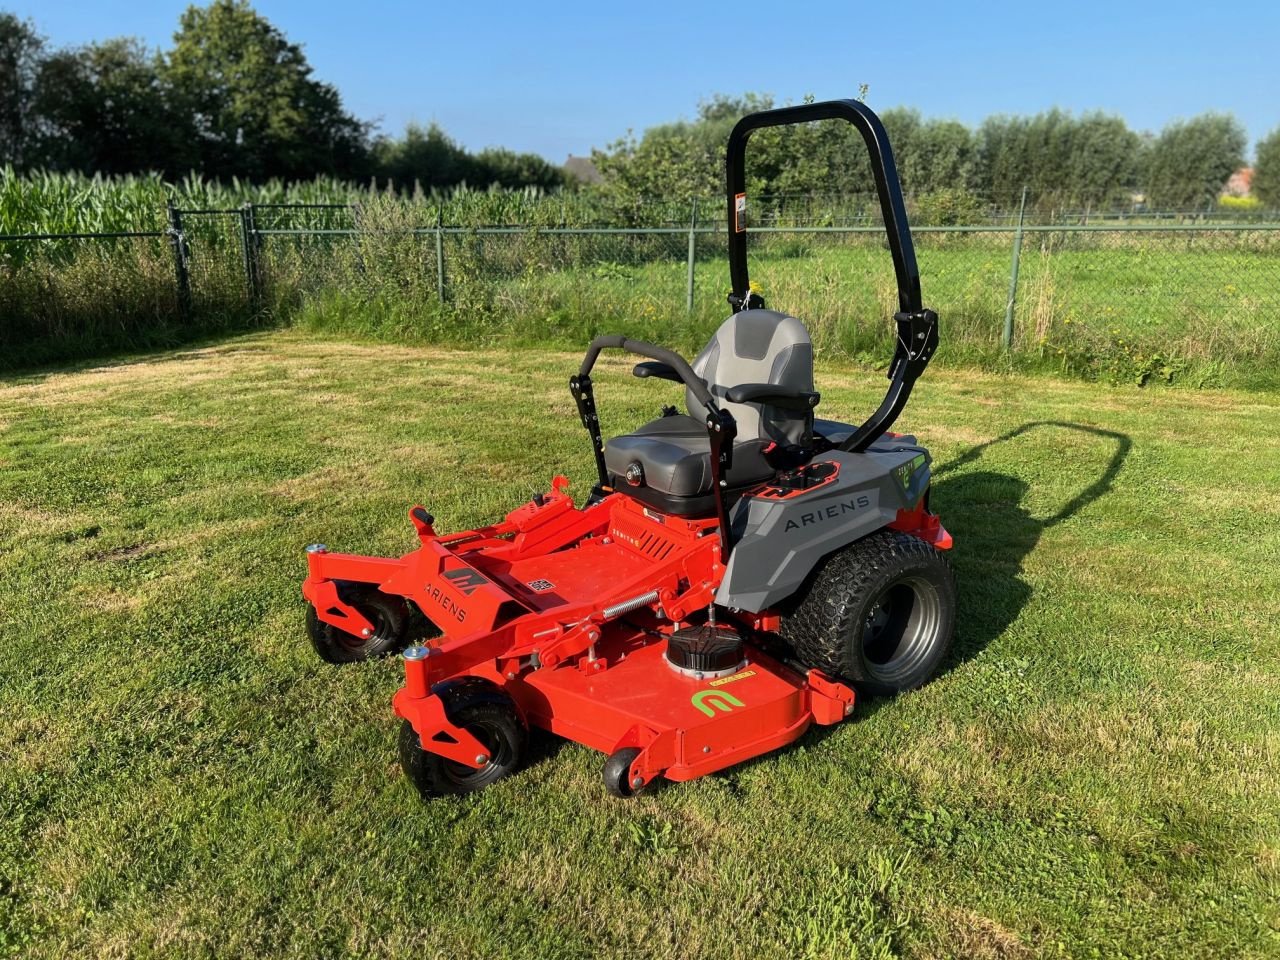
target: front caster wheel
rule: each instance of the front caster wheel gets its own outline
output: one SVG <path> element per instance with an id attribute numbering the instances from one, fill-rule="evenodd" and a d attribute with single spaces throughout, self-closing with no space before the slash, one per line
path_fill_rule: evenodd
<path id="1" fill-rule="evenodd" d="M 604 765 L 602 773 L 606 789 L 613 797 L 628 798 L 644 793 L 653 783 L 636 785 L 630 778 L 630 768 L 641 752 L 638 748 L 623 748 L 610 755 Z"/>
<path id="2" fill-rule="evenodd" d="M 465 729 L 486 746 L 490 760 L 483 766 L 475 768 L 449 760 L 422 748 L 421 738 L 406 719 L 402 724 L 399 736 L 399 758 L 403 771 L 424 799 L 475 792 L 513 773 L 524 759 L 528 732 L 508 697 L 499 691 L 467 684 L 444 693 L 445 707 L 451 722 Z"/>
<path id="3" fill-rule="evenodd" d="M 344 598 L 374 625 L 374 632 L 368 637 L 357 636 L 320 620 L 313 606 L 308 605 L 306 622 L 308 635 L 316 652 L 324 661 L 334 664 L 345 664 L 383 656 L 398 651 L 403 645 L 409 609 L 401 598 L 385 594 L 374 588 L 351 591 L 351 599 Z"/>

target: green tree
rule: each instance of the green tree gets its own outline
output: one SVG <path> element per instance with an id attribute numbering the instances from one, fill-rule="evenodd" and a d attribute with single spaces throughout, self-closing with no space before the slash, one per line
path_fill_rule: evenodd
<path id="1" fill-rule="evenodd" d="M 767 108 L 772 102 L 749 94 L 739 99 L 717 97 L 700 105 L 698 119 L 659 125 L 646 130 L 640 140 L 631 134 L 592 154 L 593 163 L 603 178 L 599 191 L 615 204 L 618 214 L 639 223 L 645 223 L 647 201 L 655 198 L 682 199 L 694 196 L 715 196 L 723 187 L 725 144 L 730 129 L 744 111 Z M 754 147 L 770 131 L 762 131 L 751 140 Z M 749 150 L 749 159 L 756 159 L 754 152 Z"/>
<path id="2" fill-rule="evenodd" d="M 649 129 L 639 141 L 629 136 L 612 144 L 605 150 L 593 150 L 593 163 L 602 175 L 601 193 L 615 204 L 619 215 L 630 218 L 637 223 L 645 223 L 645 203 L 654 198 L 680 198 L 714 195 L 721 187 L 723 160 L 723 146 L 718 150 L 701 141 L 687 124 L 671 124 Z"/>
<path id="3" fill-rule="evenodd" d="M 931 189 L 926 183 L 929 176 L 926 169 L 930 161 L 920 152 L 928 146 L 921 134 L 925 123 L 918 110 L 913 108 L 895 107 L 880 112 L 880 118 L 887 132 L 899 177 L 905 193 L 912 194 Z M 856 150 L 861 144 L 861 138 L 856 136 L 849 139 L 849 149 Z M 869 182 L 862 189 L 870 188 Z"/>
<path id="4" fill-rule="evenodd" d="M 152 170 L 173 175 L 187 174 L 197 162 L 195 132 L 185 116 L 173 109 L 157 72 L 158 61 L 139 41 L 123 38 L 52 54 L 41 64 L 35 90 L 35 108 L 42 121 L 37 153 L 41 165 L 54 169 L 74 169 L 88 173 L 121 174 Z"/>
<path id="5" fill-rule="evenodd" d="M 503 148 L 485 148 L 471 158 L 473 171 L 468 178 L 468 183 L 475 186 L 498 186 L 509 189 L 527 187 L 550 189 L 560 186 L 564 183 L 563 171 L 535 153 L 522 153 Z"/>
<path id="6" fill-rule="evenodd" d="M 828 196 L 874 192 L 865 147 L 858 132 L 842 120 L 827 120 L 811 123 L 770 129 L 754 135 L 748 150 L 748 170 L 761 182 L 757 192 L 768 195 L 791 196 L 823 195 Z"/>
<path id="7" fill-rule="evenodd" d="M 34 96 L 37 77 L 43 60 L 44 41 L 29 21 L 23 21 L 8 12 L 0 12 L 0 163 L 22 167 L 27 165 L 27 150 L 35 135 Z"/>
<path id="8" fill-rule="evenodd" d="M 1113 205 L 1126 203 L 1137 188 L 1142 142 L 1138 134 L 1130 130 L 1122 118 L 1096 112 L 1083 115 L 1076 122 L 1066 160 L 1067 177 L 1064 185 L 1068 197 L 1076 204 Z"/>
<path id="9" fill-rule="evenodd" d="M 1076 124 L 1069 114 L 1055 108 L 1029 118 L 1025 127 L 1026 138 L 1023 145 L 1025 151 L 1024 164 L 1029 173 L 1027 182 L 1033 197 L 1040 198 L 1045 205 L 1073 205 L 1082 199 L 1071 195 L 1070 182 L 1071 172 L 1070 157 Z"/>
<path id="10" fill-rule="evenodd" d="M 400 190 L 408 190 L 416 184 L 428 189 L 451 186 L 468 180 L 472 171 L 470 159 L 465 151 L 434 122 L 425 128 L 415 123 L 409 123 L 402 138 L 396 139 L 383 137 L 375 141 L 373 148 L 374 165 L 378 176 Z"/>
<path id="11" fill-rule="evenodd" d="M 1256 155 L 1252 185 L 1252 192 L 1265 207 L 1280 208 L 1280 126 L 1256 144 L 1255 151 Z"/>
<path id="12" fill-rule="evenodd" d="M 625 209 L 629 207 L 640 217 L 648 198 L 715 197 L 723 190 L 725 149 L 730 130 L 743 115 L 774 106 L 771 97 L 749 93 L 739 97 L 717 96 L 700 104 L 696 119 L 651 127 L 638 139 L 632 135 L 593 153 L 593 162 L 604 178 L 601 190 Z M 847 124 L 835 120 L 763 129 L 753 132 L 746 156 L 747 189 L 754 197 L 769 196 L 775 198 L 802 195 L 865 192 L 872 189 L 865 149 L 858 134 Z"/>
<path id="13" fill-rule="evenodd" d="M 985 119 L 976 133 L 976 168 L 974 180 L 977 192 L 998 205 L 1007 205 L 1016 203 L 1024 185 L 1029 185 L 1031 173 L 1028 161 L 1027 122 L 1024 118 L 996 115 Z"/>
<path id="14" fill-rule="evenodd" d="M 1168 124 L 1152 144 L 1147 155 L 1146 190 L 1148 205 L 1158 209 L 1205 209 L 1215 202 L 1229 176 L 1243 164 L 1247 136 L 1240 122 L 1229 114 L 1207 113 L 1188 120 Z"/>
<path id="15" fill-rule="evenodd" d="M 1090 112 L 1078 117 L 1056 109 L 1028 117 L 997 116 L 986 119 L 977 132 L 975 184 L 979 192 L 1000 205 L 1009 206 L 1018 203 L 1023 186 L 1027 186 L 1032 201 L 1043 207 L 1079 207 L 1112 203 L 1124 199 L 1136 187 L 1141 140 L 1121 118 Z"/>
<path id="16" fill-rule="evenodd" d="M 963 190 L 971 186 L 975 148 L 973 133 L 965 125 L 953 120 L 922 119 L 917 111 L 899 108 L 884 111 L 881 117 L 893 149 L 897 168 L 904 191 L 910 195 L 928 193 L 944 190 Z M 852 149 L 861 144 L 851 144 Z"/>
<path id="17" fill-rule="evenodd" d="M 516 152 L 501 148 L 488 148 L 472 156 L 435 123 L 425 127 L 410 122 L 401 138 L 380 137 L 373 144 L 373 163 L 376 177 L 396 189 L 406 191 L 414 188 L 439 189 L 463 184 L 483 188 L 495 185 L 506 188 L 533 186 L 548 189 L 561 185 L 565 181 L 562 171 L 536 154 Z"/>
<path id="18" fill-rule="evenodd" d="M 302 50 L 243 0 L 216 0 L 207 7 L 189 7 L 181 17 L 173 48 L 162 65 L 161 76 L 173 95 L 173 106 L 192 117 L 197 134 L 203 173 L 218 177 L 239 176 L 257 180 L 269 178 L 300 179 L 323 175 L 356 176 L 366 172 L 368 127 L 345 112 L 335 87 L 315 80 Z"/>
<path id="19" fill-rule="evenodd" d="M 924 191 L 934 191 L 946 189 L 965 189 L 971 187 L 975 157 L 974 137 L 970 129 L 958 121 L 933 119 L 926 122 L 918 136 L 916 150 L 922 178 L 919 188 Z"/>

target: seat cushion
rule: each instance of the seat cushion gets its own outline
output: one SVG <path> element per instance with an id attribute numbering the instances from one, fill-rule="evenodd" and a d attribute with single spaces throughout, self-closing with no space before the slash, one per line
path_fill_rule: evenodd
<path id="1" fill-rule="evenodd" d="M 773 310 L 753 309 L 736 313 L 722 324 L 706 346 L 691 363 L 694 372 L 705 381 L 718 407 L 731 413 L 736 420 L 739 441 L 745 442 L 752 439 L 771 440 L 783 446 L 805 443 L 810 412 L 793 410 L 755 402 L 735 403 L 727 400 L 727 391 L 734 386 L 753 383 L 768 383 L 806 391 L 814 391 L 812 345 L 808 331 L 800 320 Z M 705 418 L 706 410 L 692 392 L 686 391 L 686 404 L 690 415 L 699 420 Z"/>
<path id="2" fill-rule="evenodd" d="M 668 416 L 646 423 L 632 433 L 609 439 L 605 448 L 606 467 L 614 482 L 615 489 L 625 492 L 630 488 L 645 487 L 674 497 L 690 497 L 709 492 L 711 488 L 710 444 L 706 426 L 691 416 Z M 759 439 L 735 445 L 732 466 L 726 478 L 731 488 L 768 479 L 775 472 L 762 453 L 767 443 Z M 639 484 L 627 481 L 628 471 L 638 463 L 641 475 Z"/>

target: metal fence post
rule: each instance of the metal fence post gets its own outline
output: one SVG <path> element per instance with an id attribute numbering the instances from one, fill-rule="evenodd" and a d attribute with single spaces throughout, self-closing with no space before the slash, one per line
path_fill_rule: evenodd
<path id="1" fill-rule="evenodd" d="M 1027 189 L 1025 185 L 1022 192 L 1017 224 L 1014 235 L 1011 266 L 1010 283 L 1005 315 L 1002 341 L 1003 347 L 1006 351 L 1011 350 L 1013 337 L 1015 306 L 1021 249 L 1023 240 L 1023 229 Z"/>
<path id="2" fill-rule="evenodd" d="M 171 200 L 167 200 L 168 233 L 174 253 L 175 266 L 179 311 L 184 322 L 190 319 L 192 301 L 189 271 L 189 249 L 183 230 L 181 214 Z"/>
<path id="3" fill-rule="evenodd" d="M 438 300 L 442 305 L 445 301 L 444 256 L 442 221 L 442 209 L 438 204 L 437 211 L 437 219 L 435 233 L 435 242 Z"/>
<path id="4" fill-rule="evenodd" d="M 691 214 L 688 238 L 687 269 L 686 312 L 691 314 L 694 309 L 695 275 L 697 211 L 698 204 L 696 196 L 691 200 Z"/>
<path id="5" fill-rule="evenodd" d="M 257 311 L 261 308 L 261 292 L 259 280 L 258 253 L 258 242 L 253 204 L 247 201 L 242 206 L 240 211 L 242 250 L 244 264 L 248 301 L 252 310 Z"/>

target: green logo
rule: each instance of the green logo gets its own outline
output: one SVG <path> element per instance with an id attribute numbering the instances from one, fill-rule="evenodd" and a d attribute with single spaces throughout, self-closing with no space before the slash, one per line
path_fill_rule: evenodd
<path id="1" fill-rule="evenodd" d="M 714 717 L 714 711 L 729 712 L 735 707 L 743 707 L 744 703 L 733 695 L 719 690 L 704 690 L 696 693 L 691 697 L 691 704 L 709 717 Z"/>
<path id="2" fill-rule="evenodd" d="M 916 471 L 925 465 L 926 459 L 924 455 L 920 454 L 907 463 L 900 465 L 897 469 L 898 477 L 904 489 L 908 489 Z"/>

